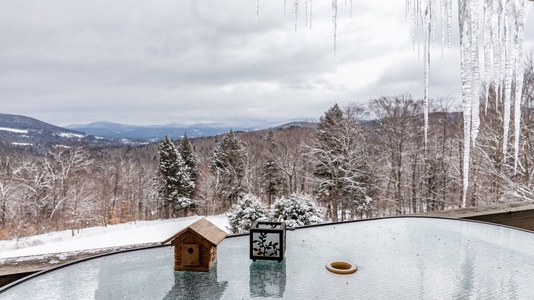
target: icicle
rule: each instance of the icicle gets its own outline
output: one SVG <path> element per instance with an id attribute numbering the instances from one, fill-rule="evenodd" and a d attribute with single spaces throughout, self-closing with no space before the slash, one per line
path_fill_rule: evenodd
<path id="1" fill-rule="evenodd" d="M 283 2 L 284 8 L 283 7 L 284 15 L 285 16 L 286 16 L 286 12 L 287 2 L 286 1 L 288 0 L 284 0 Z"/>
<path id="2" fill-rule="evenodd" d="M 484 54 L 485 86 L 485 94 L 484 92 L 485 99 L 484 103 L 485 113 L 487 113 L 489 95 L 489 91 L 491 80 L 491 54 L 492 46 L 491 48 L 492 36 L 492 6 L 493 0 L 486 0 L 484 3 L 484 28 L 483 26 L 484 34 Z"/>
<path id="3" fill-rule="evenodd" d="M 256 0 L 256 9 L 257 23 L 259 20 L 259 0 Z"/>
<path id="4" fill-rule="evenodd" d="M 451 37 L 452 19 L 452 0 L 446 0 L 447 2 L 447 32 L 448 48 L 452 47 L 451 46 Z"/>
<path id="5" fill-rule="evenodd" d="M 416 10 L 416 3 L 407 1 L 407 5 L 410 5 L 410 8 L 408 8 L 409 11 L 411 7 L 411 11 L 412 29 L 412 47 L 415 52 L 416 38 L 417 31 Z M 415 0 L 413 1 L 417 1 L 419 0 Z"/>
<path id="6" fill-rule="evenodd" d="M 333 35 L 334 41 L 334 55 L 336 55 L 336 48 L 337 30 L 337 0 L 332 0 L 332 18 L 334 29 L 334 37 Z"/>
<path id="7" fill-rule="evenodd" d="M 297 31 L 297 24 L 298 12 L 299 0 L 294 0 L 294 19 L 295 31 Z"/>
<path id="8" fill-rule="evenodd" d="M 504 90 L 504 103 L 503 142 L 502 147 L 504 159 L 506 162 L 508 147 L 509 126 L 511 111 L 511 94 L 513 77 L 514 55 L 514 49 L 511 44 L 512 42 L 512 29 L 515 25 L 511 1 L 506 1 L 505 22 L 505 67 Z"/>
<path id="9" fill-rule="evenodd" d="M 523 81 L 524 72 L 523 59 L 524 28 L 526 16 L 526 1 L 516 2 L 516 14 L 515 12 L 516 22 L 515 49 L 516 50 L 515 79 L 516 85 L 515 83 L 514 124 L 514 129 L 515 133 L 514 138 L 514 173 L 517 172 L 517 168 L 519 160 L 519 147 L 520 131 L 521 109 Z"/>
<path id="10" fill-rule="evenodd" d="M 502 47 L 502 18 L 503 14 L 502 9 L 502 0 L 493 0 L 492 25 L 492 34 L 493 56 L 494 84 L 494 88 L 496 96 L 495 103 L 495 109 L 498 110 L 499 104 L 501 97 L 502 84 L 503 80 L 502 75 L 502 54 L 503 56 Z"/>
<path id="11" fill-rule="evenodd" d="M 310 2 L 310 17 L 309 28 L 312 29 L 312 19 L 313 13 L 312 15 L 313 9 L 313 0 L 309 0 Z"/>
<path id="12" fill-rule="evenodd" d="M 480 93 L 480 76 L 479 53 L 479 48 L 477 40 L 479 35 L 480 13 L 481 0 L 470 0 L 470 13 L 472 17 L 471 24 L 471 32 L 470 36 L 471 40 L 471 48 L 470 46 L 471 53 L 472 83 L 471 88 L 472 96 L 471 100 L 472 104 L 471 123 L 471 137 L 474 146 L 478 135 L 480 121 L 479 116 L 479 111 L 480 101 L 479 97 Z"/>
<path id="13" fill-rule="evenodd" d="M 409 21 L 408 20 L 408 18 L 410 11 L 410 0 L 405 0 L 405 22 Z"/>
<path id="14" fill-rule="evenodd" d="M 471 138 L 471 115 L 472 103 L 471 99 L 472 95 L 471 91 L 472 77 L 471 58 L 472 60 L 471 47 L 471 28 L 470 24 L 471 20 L 469 12 L 470 7 L 466 4 L 468 0 L 459 0 L 459 16 L 460 38 L 460 44 L 462 88 L 462 97 L 464 124 L 464 143 L 462 165 L 463 185 L 462 202 L 461 207 L 467 207 L 467 193 L 469 181 L 470 146 Z"/>
<path id="15" fill-rule="evenodd" d="M 424 91 L 424 105 L 423 109 L 424 113 L 424 144 L 426 149 L 428 140 L 429 108 L 429 87 L 430 65 L 430 42 L 433 36 L 434 27 L 433 15 L 432 0 L 428 0 L 425 10 L 423 18 L 424 24 L 423 23 L 424 45 L 424 49 L 423 53 L 424 57 L 424 78 L 425 82 Z"/>
<path id="16" fill-rule="evenodd" d="M 424 59 L 424 76 L 425 80 L 424 95 L 424 140 L 425 150 L 427 147 L 428 139 L 429 107 L 429 86 L 430 64 L 430 25 L 429 23 L 428 33 L 425 38 Z"/>
<path id="17" fill-rule="evenodd" d="M 429 11 L 429 17 L 428 21 L 430 25 L 430 35 L 432 40 L 435 40 L 435 33 L 436 21 L 435 2 L 437 0 L 427 0 L 427 8 Z"/>
<path id="18" fill-rule="evenodd" d="M 447 28 L 447 14 L 446 16 L 447 10 L 446 6 L 447 4 L 447 0 L 442 0 L 440 1 L 441 5 L 441 58 L 443 58 L 444 53 L 444 49 L 445 39 Z"/>
<path id="19" fill-rule="evenodd" d="M 421 16 L 422 16 L 421 11 L 421 0 L 416 0 L 414 4 L 415 6 L 414 12 L 415 16 L 414 26 L 415 40 L 414 42 L 418 45 L 417 51 L 418 49 L 418 57 L 420 57 L 420 35 L 422 19 Z"/>
<path id="20" fill-rule="evenodd" d="M 349 17 L 352 18 L 352 0 L 350 0 L 349 3 L 350 4 L 349 11 Z"/>
<path id="21" fill-rule="evenodd" d="M 308 0 L 305 0 L 305 27 L 307 27 L 308 21 Z"/>

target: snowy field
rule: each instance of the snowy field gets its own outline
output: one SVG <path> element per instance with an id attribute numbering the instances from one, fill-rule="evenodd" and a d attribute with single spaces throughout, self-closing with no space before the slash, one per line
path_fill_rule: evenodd
<path id="1" fill-rule="evenodd" d="M 68 230 L 21 238 L 18 240 L 8 240 L 0 241 L 0 258 L 8 258 L 38 255 L 113 247 L 149 243 L 161 242 L 201 218 L 200 216 L 166 220 L 146 221 L 141 221 L 102 227 L 85 228 L 76 233 L 72 237 L 72 232 Z M 208 216 L 207 219 L 220 228 L 228 232 L 227 228 L 228 222 L 226 215 L 219 215 L 215 216 Z"/>

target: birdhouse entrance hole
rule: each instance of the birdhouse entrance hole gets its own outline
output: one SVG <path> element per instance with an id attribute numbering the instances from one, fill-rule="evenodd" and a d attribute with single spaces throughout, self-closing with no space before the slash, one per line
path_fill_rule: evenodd
<path id="1" fill-rule="evenodd" d="M 183 265 L 186 266 L 199 266 L 200 262 L 200 256 L 199 245 L 197 244 L 183 244 L 182 247 L 182 255 Z"/>

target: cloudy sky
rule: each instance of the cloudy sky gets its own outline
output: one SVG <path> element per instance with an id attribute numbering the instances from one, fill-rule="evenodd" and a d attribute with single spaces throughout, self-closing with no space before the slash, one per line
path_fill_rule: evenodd
<path id="1" fill-rule="evenodd" d="M 404 1 L 353 0 L 351 17 L 350 1 L 339 0 L 337 31 L 337 50 L 334 56 L 334 47 L 331 0 L 314 0 L 312 14 L 306 14 L 306 1 L 300 0 L 297 31 L 295 27 L 292 0 L 260 0 L 258 20 L 255 0 L 113 0 L 45 0 L 0 0 L 0 112 L 30 116 L 59 126 L 105 121 L 139 125 L 178 123 L 187 124 L 213 122 L 233 126 L 281 122 L 293 119 L 316 119 L 335 103 L 345 105 L 351 102 L 363 103 L 380 96 L 391 96 L 408 93 L 420 99 L 423 92 L 423 62 L 412 42 L 410 23 L 405 21 Z M 441 50 L 441 37 L 437 33 L 432 52 L 431 97 L 452 97 L 460 102 L 460 70 L 457 30 L 454 26 L 451 49 Z M 534 29 L 531 10 L 526 26 L 526 49 L 530 51 L 534 45 Z"/>

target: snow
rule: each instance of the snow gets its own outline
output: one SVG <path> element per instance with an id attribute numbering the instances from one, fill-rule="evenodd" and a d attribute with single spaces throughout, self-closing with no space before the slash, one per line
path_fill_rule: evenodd
<path id="1" fill-rule="evenodd" d="M 85 250 L 159 242 L 163 241 L 194 222 L 201 218 L 201 216 L 188 217 L 176 219 L 149 221 L 141 221 L 122 224 L 82 229 L 79 233 L 76 230 L 73 237 L 72 232 L 68 230 L 21 238 L 17 240 L 6 240 L 0 241 L 0 259 L 27 256 L 43 255 L 47 254 Z M 225 215 L 207 216 L 207 219 L 215 225 L 227 232 L 228 220 Z"/>
<path id="2" fill-rule="evenodd" d="M 69 138 L 83 138 L 86 136 L 79 134 L 64 132 L 60 132 L 58 135 L 62 137 Z"/>
<path id="3" fill-rule="evenodd" d="M 12 142 L 12 145 L 19 146 L 32 146 L 32 143 L 16 142 Z"/>
<path id="4" fill-rule="evenodd" d="M 17 133 L 22 133 L 27 134 L 28 132 L 28 130 L 18 129 L 2 127 L 0 127 L 1 132 L 2 131 L 5 131 Z"/>

